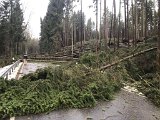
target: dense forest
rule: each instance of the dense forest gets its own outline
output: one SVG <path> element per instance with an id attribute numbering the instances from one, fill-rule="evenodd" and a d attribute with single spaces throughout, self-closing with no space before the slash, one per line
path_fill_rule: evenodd
<path id="1" fill-rule="evenodd" d="M 41 19 L 41 30 L 40 47 L 41 53 L 46 53 L 50 54 L 58 51 L 62 48 L 66 46 L 74 45 L 75 43 L 80 42 L 83 48 L 83 41 L 87 41 L 95 39 L 98 41 L 97 49 L 101 49 L 100 45 L 102 42 L 106 44 L 106 48 L 113 46 L 115 50 L 120 47 L 120 43 L 124 43 L 129 46 L 135 45 L 139 42 L 145 42 L 148 38 L 153 36 L 157 36 L 158 30 L 158 12 L 156 8 L 157 4 L 155 0 L 154 1 L 150 0 L 130 0 L 132 1 L 125 0 L 121 0 L 117 1 L 113 0 L 113 7 L 111 12 L 106 6 L 106 1 L 104 0 L 104 11 L 102 14 L 102 5 L 101 0 L 93 0 L 93 3 L 90 5 L 95 8 L 96 20 L 89 19 L 86 23 L 85 15 L 86 14 L 82 12 L 84 7 L 81 7 L 82 10 L 78 11 L 74 11 L 74 1 L 70 0 L 61 0 L 59 1 L 55 0 L 51 0 L 49 4 L 47 13 L 44 19 Z M 119 13 L 116 13 L 117 10 L 116 5 L 117 2 L 119 2 Z M 100 21 L 98 16 L 98 15 L 100 15 Z M 84 0 L 79 2 L 85 2 Z M 121 13 L 124 12 L 124 14 Z"/>
<path id="2" fill-rule="evenodd" d="M 25 23 L 24 20 L 24 10 L 22 9 L 22 5 L 20 1 L 21 0 L 2 0 L 0 3 L 0 52 L 0 56 L 7 59 L 18 56 L 22 56 L 24 54 L 28 51 L 30 53 L 38 53 L 38 49 L 39 47 L 37 38 L 35 38 L 31 37 L 31 34 L 28 29 L 28 23 Z M 34 51 L 33 49 L 34 47 Z"/>
<path id="3" fill-rule="evenodd" d="M 29 43 L 34 43 L 34 39 L 32 39 L 27 31 L 27 23 L 24 23 L 24 12 L 20 3 L 20 0 L 2 0 L 0 6 L 0 33 L 1 51 L 0 56 L 12 57 L 16 55 L 21 55 L 28 51 L 28 53 L 37 53 L 40 51 L 41 54 L 54 54 L 62 50 L 67 46 L 72 46 L 72 54 L 74 54 L 74 46 L 76 43 L 80 43 L 80 52 L 82 52 L 84 48 L 85 41 L 96 40 L 96 46 L 95 51 L 102 50 L 106 50 L 110 48 L 114 48 L 114 52 L 116 50 L 124 44 L 129 47 L 130 46 L 136 46 L 138 42 L 146 42 L 148 38 L 158 35 L 158 8 L 157 10 L 158 2 L 155 0 L 130 0 L 132 1 L 125 0 L 121 0 L 117 1 L 113 0 L 113 6 L 111 11 L 107 8 L 106 1 L 98 0 L 94 0 L 88 8 L 88 9 L 92 7 L 95 9 L 96 21 L 91 18 L 87 20 L 84 12 L 82 4 L 83 0 L 79 1 L 73 0 L 50 0 L 47 12 L 45 17 L 40 19 L 41 23 L 41 31 L 40 35 L 39 48 L 36 42 L 36 47 Z M 77 2 L 81 2 L 81 10 L 75 11 L 74 9 Z M 28 43 L 29 48 L 24 44 Z M 119 4 L 118 8 L 116 8 L 117 4 Z"/>
<path id="4" fill-rule="evenodd" d="M 24 33 L 25 27 L 23 15 L 23 11 L 21 7 L 20 2 L 19 0 L 2 0 L 0 4 L 0 44 L 0 52 L 1 50 L 0 56 L 13 57 L 14 55 L 18 55 L 23 54 L 25 47 L 24 45 L 25 39 Z"/>

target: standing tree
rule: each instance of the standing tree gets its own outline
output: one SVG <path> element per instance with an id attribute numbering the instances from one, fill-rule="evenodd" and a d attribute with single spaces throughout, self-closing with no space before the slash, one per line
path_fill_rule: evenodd
<path id="1" fill-rule="evenodd" d="M 158 58 L 157 60 L 158 66 L 159 71 L 160 69 L 160 1 L 158 0 L 158 14 L 159 18 L 158 29 L 158 56 L 157 54 Z"/>
<path id="2" fill-rule="evenodd" d="M 120 33 L 121 21 L 121 0 L 120 0 L 119 7 L 119 12 L 118 25 L 119 23 L 118 28 L 118 37 L 117 44 L 117 48 L 119 48 L 120 38 Z"/>
<path id="3" fill-rule="evenodd" d="M 18 55 L 23 53 L 24 52 L 23 45 L 24 47 L 23 43 L 25 39 L 24 34 L 24 25 L 23 20 L 24 22 L 23 16 L 23 12 L 21 8 L 20 1 L 21 0 L 2 0 L 0 3 L 1 4 L 0 9 L 0 39 L 2 46 L 2 48 L 4 52 L 1 54 L 9 57 L 13 57 L 14 55 Z"/>
<path id="4" fill-rule="evenodd" d="M 104 0 L 104 39 L 105 49 L 107 52 L 107 41 L 108 33 L 106 32 L 108 32 L 107 28 L 108 30 L 107 25 L 107 11 L 106 4 L 106 0 Z"/>
<path id="5" fill-rule="evenodd" d="M 51 0 L 49 5 L 48 8 L 47 13 L 43 20 L 41 22 L 41 32 L 40 45 L 40 49 L 44 51 L 41 51 L 41 52 L 50 54 L 59 50 L 62 46 L 63 36 L 63 32 L 62 21 L 64 14 L 63 15 L 64 10 L 63 12 L 65 5 L 64 0 Z"/>
<path id="6" fill-rule="evenodd" d="M 82 44 L 83 38 L 83 6 L 82 8 L 83 4 L 82 6 L 82 0 L 81 1 L 81 53 L 83 50 L 82 46 L 83 48 L 83 42 Z"/>
<path id="7" fill-rule="evenodd" d="M 114 16 L 114 23 L 113 28 L 114 42 L 114 52 L 116 49 L 116 4 L 115 0 L 113 0 L 114 14 L 113 12 Z"/>
<path id="8" fill-rule="evenodd" d="M 99 47 L 101 48 L 101 19 L 102 15 L 101 17 L 102 5 L 102 0 L 100 0 L 100 19 L 99 32 L 99 39 L 100 45 L 99 43 L 100 46 Z"/>

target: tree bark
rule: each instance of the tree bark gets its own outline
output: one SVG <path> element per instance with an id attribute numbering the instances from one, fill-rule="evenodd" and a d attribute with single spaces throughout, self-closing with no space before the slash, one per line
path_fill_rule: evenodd
<path id="1" fill-rule="evenodd" d="M 107 29 L 107 22 L 106 13 L 107 15 L 106 10 L 106 0 L 104 0 L 104 39 L 105 49 L 107 52 L 107 36 L 108 36 L 107 31 L 108 27 Z"/>
<path id="2" fill-rule="evenodd" d="M 114 12 L 114 23 L 113 28 L 114 30 L 113 29 L 114 39 L 114 52 L 116 49 L 116 4 L 115 0 L 113 0 Z"/>
<path id="3" fill-rule="evenodd" d="M 99 43 L 98 38 L 98 0 L 96 0 L 96 51 L 97 59 L 96 60 L 97 64 L 97 68 L 99 66 L 98 61 L 99 57 L 98 59 L 98 51 L 99 45 L 98 41 Z"/>
<path id="4" fill-rule="evenodd" d="M 101 49 L 101 6 L 102 8 L 101 2 L 103 1 L 100 0 L 100 21 L 99 34 L 99 38 L 100 46 L 99 46 Z"/>
<path id="5" fill-rule="evenodd" d="M 137 33 L 138 21 L 137 8 L 137 0 L 135 0 L 135 47 L 137 43 Z"/>
<path id="6" fill-rule="evenodd" d="M 119 7 L 119 23 L 118 21 L 119 25 L 118 30 L 118 35 L 117 48 L 119 48 L 120 38 L 120 33 L 121 21 L 121 0 L 120 0 Z"/>
<path id="7" fill-rule="evenodd" d="M 129 5 L 128 0 L 127 1 L 126 5 L 127 3 L 127 36 L 128 46 L 128 48 L 130 44 L 129 31 Z"/>
<path id="8" fill-rule="evenodd" d="M 113 10 L 114 6 L 112 8 L 111 21 L 110 33 L 109 46 L 110 47 L 113 34 L 113 16 L 114 18 L 113 14 Z"/>
<path id="9" fill-rule="evenodd" d="M 83 50 L 82 46 L 83 48 L 83 42 L 82 44 L 83 38 L 83 21 L 82 23 L 83 19 L 83 17 L 82 13 L 83 15 L 82 11 L 83 7 L 82 9 L 82 0 L 81 1 L 81 40 L 80 38 L 81 42 L 81 53 Z"/>
<path id="10" fill-rule="evenodd" d="M 73 58 L 74 48 L 74 23 L 73 10 L 73 2 L 72 4 L 72 18 L 73 16 L 72 21 L 72 56 Z"/>
<path id="11" fill-rule="evenodd" d="M 145 8 L 146 6 L 145 13 L 145 42 L 147 38 L 148 27 L 147 24 L 147 8 L 148 4 L 147 6 L 148 0 L 145 0 Z"/>
<path id="12" fill-rule="evenodd" d="M 159 19 L 158 26 L 158 50 L 157 55 L 158 53 L 157 57 L 158 69 L 159 71 L 160 69 L 160 1 L 158 0 L 158 15 Z"/>
<path id="13" fill-rule="evenodd" d="M 124 11 L 125 23 L 125 33 L 124 31 L 125 36 L 124 34 L 125 38 L 124 37 L 125 41 L 124 39 L 125 43 L 127 40 L 127 17 L 126 4 L 126 0 L 124 0 Z"/>
<path id="14" fill-rule="evenodd" d="M 134 7 L 133 0 L 132 1 L 131 5 L 132 3 L 132 32 L 133 32 L 132 36 L 133 40 L 132 44 L 135 45 L 135 30 L 134 17 Z"/>

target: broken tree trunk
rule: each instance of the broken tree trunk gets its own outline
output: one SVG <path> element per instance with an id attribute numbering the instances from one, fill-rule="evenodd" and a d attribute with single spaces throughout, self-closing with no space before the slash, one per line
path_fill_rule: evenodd
<path id="1" fill-rule="evenodd" d="M 144 53 L 157 49 L 157 47 L 153 47 L 155 48 L 151 48 L 137 53 L 131 55 L 119 60 L 107 65 L 100 68 L 100 71 L 106 70 L 106 69 L 118 64 L 119 63 L 123 62 L 124 61 L 137 56 Z"/>

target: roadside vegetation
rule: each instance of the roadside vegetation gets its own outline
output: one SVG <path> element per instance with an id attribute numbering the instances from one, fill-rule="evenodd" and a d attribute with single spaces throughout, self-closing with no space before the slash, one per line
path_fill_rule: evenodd
<path id="1" fill-rule="evenodd" d="M 47 68 L 43 70 L 39 70 L 35 73 L 27 75 L 18 81 L 14 80 L 13 81 L 9 81 L 1 79 L 0 82 L 0 118 L 4 118 L 14 116 L 33 114 L 52 111 L 57 109 L 68 108 L 78 108 L 93 107 L 100 100 L 109 100 L 113 99 L 113 96 L 115 92 L 119 91 L 122 86 L 121 80 L 124 76 L 119 73 L 119 70 L 117 70 L 113 73 L 117 75 L 116 79 L 113 74 L 99 71 L 94 69 L 89 68 L 82 64 L 73 64 L 63 68 L 59 67 L 55 68 Z"/>
<path id="2" fill-rule="evenodd" d="M 98 56 L 98 61 L 95 53 L 90 52 L 82 55 L 78 61 L 71 62 L 63 64 L 61 67 L 40 69 L 35 72 L 25 76 L 21 79 L 17 81 L 17 80 L 8 81 L 0 78 L 0 118 L 4 119 L 9 117 L 16 116 L 42 113 L 64 108 L 81 108 L 92 107 L 96 105 L 99 101 L 106 101 L 114 99 L 114 94 L 119 91 L 126 83 L 131 84 L 136 84 L 136 87 L 141 91 L 154 103 L 158 106 L 160 106 L 160 100 L 159 75 L 156 71 L 155 67 L 156 65 L 156 52 L 151 51 L 128 60 L 110 68 L 103 71 L 99 71 L 98 67 L 108 64 L 125 56 L 134 53 L 142 51 L 148 48 L 156 46 L 153 44 L 146 43 L 146 45 L 141 45 L 129 50 L 123 48 L 119 50 L 120 54 L 116 52 L 111 54 L 103 52 L 100 52 Z"/>
<path id="3" fill-rule="evenodd" d="M 12 59 L 2 59 L 1 57 L 0 62 L 0 67 L 3 67 L 12 63 Z"/>

